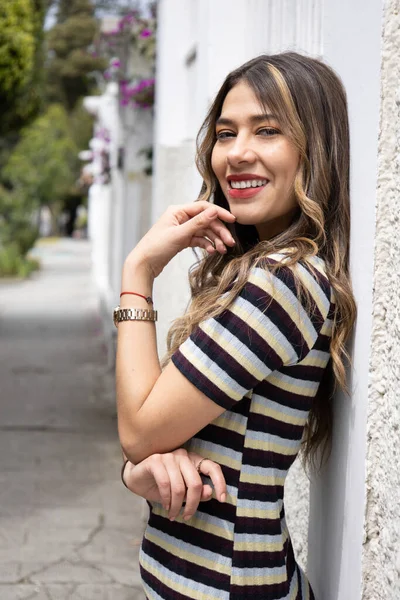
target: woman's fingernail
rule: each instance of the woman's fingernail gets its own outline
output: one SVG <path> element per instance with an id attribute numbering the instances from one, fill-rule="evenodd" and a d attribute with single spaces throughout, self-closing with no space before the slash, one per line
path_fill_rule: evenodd
<path id="1" fill-rule="evenodd" d="M 170 517 L 169 519 L 172 523 L 175 519 L 175 517 Z"/>
<path id="2" fill-rule="evenodd" d="M 187 521 L 193 516 L 189 514 L 184 516 L 184 520 Z"/>
<path id="3" fill-rule="evenodd" d="M 226 500 L 226 494 L 224 493 L 222 493 L 220 497 L 220 501 L 223 502 L 227 501 Z"/>

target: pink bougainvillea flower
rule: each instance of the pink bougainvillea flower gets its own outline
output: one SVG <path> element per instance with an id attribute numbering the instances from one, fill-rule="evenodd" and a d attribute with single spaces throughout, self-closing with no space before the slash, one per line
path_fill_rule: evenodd
<path id="1" fill-rule="evenodd" d="M 131 23 L 135 21 L 136 19 L 135 15 L 133 14 L 127 14 L 129 15 L 125 15 L 122 19 L 122 22 L 127 23 Z"/>
<path id="2" fill-rule="evenodd" d="M 151 30 L 146 28 L 140 33 L 140 37 L 142 38 L 146 38 L 151 36 L 152 35 L 152 31 Z"/>

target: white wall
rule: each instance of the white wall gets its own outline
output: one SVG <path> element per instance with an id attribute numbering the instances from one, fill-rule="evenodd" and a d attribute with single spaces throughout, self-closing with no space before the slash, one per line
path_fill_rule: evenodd
<path id="1" fill-rule="evenodd" d="M 115 330 L 111 319 L 112 309 L 118 304 L 123 263 L 127 255 L 149 228 L 151 221 L 151 202 L 152 196 L 151 177 L 144 174 L 144 169 L 147 165 L 146 157 L 140 154 L 142 149 L 150 147 L 153 142 L 153 120 L 152 111 L 139 109 L 128 106 L 123 108 L 119 106 L 118 87 L 116 83 L 109 83 L 103 95 L 85 98 L 85 107 L 96 117 L 96 127 L 107 128 L 111 139 L 109 146 L 111 173 L 111 182 L 107 184 L 97 181 L 91 188 L 89 195 L 89 234 L 92 244 L 92 254 L 93 274 L 99 293 L 110 366 L 114 363 Z M 124 149 L 124 159 L 122 168 L 118 168 L 118 155 L 120 147 Z M 94 164 L 94 170 L 98 173 L 101 166 Z M 138 74 L 145 68 L 139 63 Z"/>
<path id="2" fill-rule="evenodd" d="M 334 3 L 326 0 L 324 4 L 323 41 L 323 57 L 340 74 L 348 94 L 351 135 L 351 193 L 352 213 L 351 258 L 353 287 L 358 305 L 358 320 L 354 338 L 352 392 L 351 398 L 341 395 L 336 399 L 332 457 L 328 466 L 312 487 L 309 547 L 309 572 L 318 597 L 328 600 L 353 600 L 361 598 L 361 565 L 365 488 L 366 418 L 371 332 L 377 163 L 377 151 L 379 124 L 382 3 L 359 0 L 338 0 Z"/>

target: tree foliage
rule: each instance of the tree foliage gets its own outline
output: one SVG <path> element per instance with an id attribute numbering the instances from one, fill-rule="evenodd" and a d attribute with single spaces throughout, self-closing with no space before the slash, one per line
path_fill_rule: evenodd
<path id="1" fill-rule="evenodd" d="M 0 12 L 0 87 L 2 94 L 9 99 L 14 91 L 18 91 L 26 83 L 33 68 L 35 50 L 33 6 L 30 0 L 14 0 L 13 2 L 5 4 Z"/>
<path id="2" fill-rule="evenodd" d="M 51 105 L 45 114 L 36 119 L 34 123 L 23 131 L 19 142 L 14 149 L 4 170 L 4 174 L 16 194 L 25 197 L 26 207 L 32 209 L 40 205 L 46 205 L 50 207 L 59 203 L 68 192 L 71 185 L 71 172 L 76 171 L 78 149 L 70 136 L 68 117 L 63 107 L 59 105 Z"/>
<path id="3" fill-rule="evenodd" d="M 115 14 L 125 4 L 130 4 L 130 0 L 53 0 L 0 0 L 0 262 L 0 274 L 28 273 L 31 266 L 25 255 L 32 246 L 38 234 L 36 219 L 40 205 L 48 205 L 55 219 L 60 211 L 81 202 L 83 192 L 77 184 L 81 166 L 77 154 L 80 149 L 86 148 L 92 132 L 92 119 L 82 107 L 82 97 L 95 92 L 98 73 L 106 68 L 106 61 L 93 53 L 93 43 L 98 35 L 98 17 L 107 7 Z M 56 11 L 56 23 L 48 32 L 43 31 L 48 7 Z"/>
<path id="4" fill-rule="evenodd" d="M 103 59 L 95 56 L 91 52 L 93 41 L 98 32 L 98 23 L 95 17 L 94 5 L 88 0 L 58 0 L 57 24 L 48 32 L 47 41 L 49 56 L 47 68 L 47 93 L 49 100 L 63 103 L 68 111 L 72 111 L 76 105 L 80 97 L 90 94 L 94 84 L 93 73 L 104 69 L 106 65 Z"/>
<path id="5" fill-rule="evenodd" d="M 14 138 L 13 134 L 35 116 L 41 108 L 42 94 L 43 64 L 43 25 L 47 0 L 14 0 L 10 2 L 3 2 L 0 11 L 0 135 L 3 139 L 1 146 L 7 145 L 7 136 Z"/>

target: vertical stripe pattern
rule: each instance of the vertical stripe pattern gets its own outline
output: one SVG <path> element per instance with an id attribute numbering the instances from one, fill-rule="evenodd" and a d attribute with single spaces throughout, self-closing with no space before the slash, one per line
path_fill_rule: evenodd
<path id="1" fill-rule="evenodd" d="M 299 451 L 312 400 L 316 394 L 329 359 L 330 338 L 335 307 L 331 287 L 324 271 L 324 262 L 316 256 L 294 267 L 284 265 L 284 255 L 272 255 L 264 262 L 280 266 L 272 274 L 265 263 L 252 268 L 244 288 L 228 309 L 218 316 L 203 321 L 172 357 L 175 366 L 202 392 L 225 409 L 224 413 L 187 442 L 186 447 L 221 464 L 228 488 L 227 502 L 221 505 L 215 498 L 201 504 L 195 515 L 187 523 L 179 517 L 171 523 L 161 505 L 153 503 L 140 554 L 141 573 L 147 600 L 314 600 L 313 592 L 305 575 L 297 564 L 286 524 L 284 506 L 284 484 L 287 473 Z M 308 291 L 307 299 L 297 290 L 294 269 Z"/>

